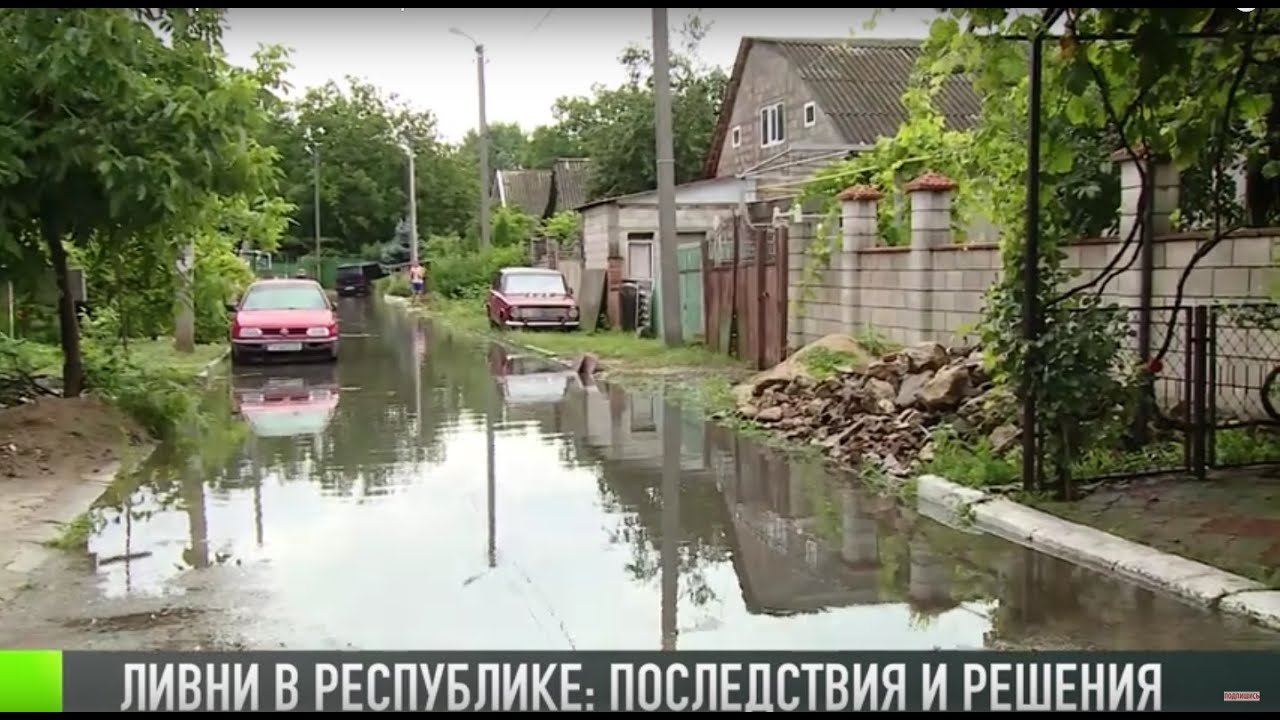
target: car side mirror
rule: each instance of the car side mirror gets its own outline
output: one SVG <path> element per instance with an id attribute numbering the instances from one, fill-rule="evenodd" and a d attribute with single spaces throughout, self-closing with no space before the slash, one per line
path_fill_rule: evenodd
<path id="1" fill-rule="evenodd" d="M 226 312 L 234 314 L 238 309 L 236 303 L 231 303 L 229 302 L 225 304 Z"/>
<path id="2" fill-rule="evenodd" d="M 574 291 L 570 288 L 568 288 L 566 292 L 568 297 L 573 298 L 574 296 Z"/>

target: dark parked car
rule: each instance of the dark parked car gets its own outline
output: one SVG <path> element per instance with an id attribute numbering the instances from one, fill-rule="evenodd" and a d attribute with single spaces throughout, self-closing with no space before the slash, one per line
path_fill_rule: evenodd
<path id="1" fill-rule="evenodd" d="M 555 270 L 536 268 L 506 268 L 495 274 L 487 303 L 487 312 L 491 326 L 499 328 L 511 328 L 576 330 L 579 326 L 579 307 L 561 272 Z"/>
<path id="2" fill-rule="evenodd" d="M 374 281 L 386 275 L 380 263 L 370 262 L 344 265 L 337 267 L 335 285 L 339 297 L 364 296 L 369 296 Z"/>

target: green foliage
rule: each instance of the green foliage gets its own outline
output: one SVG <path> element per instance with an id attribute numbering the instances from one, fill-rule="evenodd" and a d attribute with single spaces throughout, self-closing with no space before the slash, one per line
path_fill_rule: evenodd
<path id="1" fill-rule="evenodd" d="M 992 8 L 954 8 L 933 23 L 912 86 L 902 98 L 911 115 L 894 138 L 881 139 L 871 151 L 821 172 L 806 194 L 829 201 L 845 186 L 870 183 L 887 195 L 880 205 L 880 233 L 885 245 L 904 244 L 909 233 L 900 185 L 926 169 L 938 171 L 957 181 L 956 206 L 959 230 L 979 214 L 999 228 L 1003 263 L 1002 281 L 989 290 L 981 334 L 997 380 L 1033 388 L 1050 471 L 1059 480 L 1069 479 L 1074 458 L 1089 455 L 1094 444 L 1133 407 L 1132 397 L 1151 378 L 1140 368 L 1126 367 L 1120 357 L 1128 332 L 1120 310 L 1103 302 L 1094 290 L 1070 291 L 1079 273 L 1062 268 L 1065 242 L 1100 235 L 1115 224 L 1119 174 L 1107 157 L 1118 148 L 1145 148 L 1170 158 L 1186 176 L 1183 220 L 1202 224 L 1215 217 L 1223 230 L 1241 218 L 1226 201 L 1234 189 L 1223 180 L 1227 159 L 1240 154 L 1254 167 L 1272 151 L 1277 129 L 1267 123 L 1276 81 L 1272 69 L 1280 59 L 1280 40 L 1247 36 L 1247 30 L 1280 28 L 1280 13 L 1266 8 L 1243 14 L 1233 9 L 1067 9 L 1065 40 L 1043 45 L 1039 253 L 1043 317 L 1039 340 L 1029 347 L 1022 338 L 1023 274 L 1029 72 L 1026 44 L 1002 39 L 1001 35 L 1030 35 L 1040 30 L 1040 12 Z M 982 100 L 980 120 L 972 130 L 947 131 L 934 107 L 941 84 L 958 74 L 968 75 Z M 824 265 L 834 241 L 825 229 L 814 242 L 809 265 Z M 1132 40 L 1080 42 L 1075 34 L 1128 33 Z M 1186 40 L 1174 36 L 1206 29 L 1223 34 L 1215 40 Z"/>
<path id="2" fill-rule="evenodd" d="M 996 452 L 987 439 L 983 438 L 974 443 L 967 443 L 961 440 L 950 425 L 942 425 L 934 429 L 931 435 L 933 457 L 924 467 L 924 473 L 936 475 L 969 487 L 987 487 L 1009 485 L 1018 481 L 1020 471 L 1017 465 L 1007 456 Z"/>
<path id="3" fill-rule="evenodd" d="M 70 247 L 109 274 L 114 287 L 134 295 L 157 291 L 158 286 L 129 275 L 130 265 L 171 276 L 175 249 L 210 226 L 212 198 L 271 196 L 277 179 L 276 152 L 259 141 L 268 124 L 267 102 L 283 68 L 278 51 L 260 53 L 258 68 L 243 70 L 227 62 L 219 45 L 222 9 L 47 9 L 29 8 L 0 13 L 0 60 L 7 70 L 0 81 L 0 126 L 5 128 L 0 159 L 0 245 L 30 268 L 45 257 L 58 277 L 65 277 Z M 68 301 L 64 303 L 62 343 L 65 357 L 64 384 L 66 394 L 77 395 L 82 386 L 80 347 Z M 151 304 L 134 296 L 129 302 Z"/>
<path id="4" fill-rule="evenodd" d="M 432 294 L 444 298 L 478 298 L 486 295 L 496 272 L 505 267 L 527 265 L 527 246 L 494 246 L 484 251 L 468 251 L 463 248 L 462 241 L 455 236 L 436 236 L 428 240 L 428 251 L 433 258 L 427 283 Z"/>
<path id="5" fill-rule="evenodd" d="M 109 307 L 97 313 L 94 318 L 84 321 L 84 339 L 83 356 L 87 386 L 122 409 L 136 420 L 150 433 L 159 438 L 170 438 L 196 410 L 196 399 L 192 391 L 192 373 L 187 369 L 164 363 L 144 363 L 129 354 L 127 347 L 118 342 L 121 319 Z"/>
<path id="6" fill-rule="evenodd" d="M 331 82 L 308 90 L 297 103 L 278 107 L 271 136 L 283 156 L 287 177 L 284 186 L 285 195 L 295 206 L 293 238 L 284 243 L 284 249 L 297 253 L 312 252 L 315 232 L 315 164 L 311 149 L 319 151 L 321 229 L 329 252 L 358 256 L 365 245 L 392 237 L 408 206 L 408 159 L 403 145 L 414 151 L 419 233 L 466 233 L 479 203 L 476 173 L 467 169 L 457 150 L 440 140 L 433 114 L 413 110 L 406 103 L 358 78 L 348 77 L 344 83 Z"/>
<path id="7" fill-rule="evenodd" d="M 596 87 L 591 97 L 560 98 L 555 104 L 554 113 L 561 132 L 592 160 L 589 193 L 594 198 L 649 190 L 656 187 L 656 156 L 651 52 L 633 44 L 623 50 L 620 60 L 628 72 L 628 81 L 616 88 Z M 671 69 L 674 126 L 680 130 L 675 135 L 675 174 L 677 184 L 700 178 L 729 78 L 722 68 L 705 66 L 697 57 L 697 47 L 710 28 L 695 15 L 687 21 L 681 32 L 684 46 L 681 52 L 672 52 Z"/>
<path id="8" fill-rule="evenodd" d="M 578 248 L 582 236 L 581 214 L 571 210 L 559 211 L 542 221 L 542 234 L 549 239 L 556 241 L 561 250 L 572 250 Z"/>
<path id="9" fill-rule="evenodd" d="M 539 226 L 539 220 L 517 208 L 504 206 L 499 206 L 494 208 L 492 215 L 491 234 L 491 239 L 493 247 L 527 249 L 529 243 Z"/>

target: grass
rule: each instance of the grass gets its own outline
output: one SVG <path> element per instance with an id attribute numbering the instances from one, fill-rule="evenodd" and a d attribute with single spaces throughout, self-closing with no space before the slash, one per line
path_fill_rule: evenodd
<path id="1" fill-rule="evenodd" d="M 197 345 L 192 354 L 178 353 L 171 338 L 159 338 L 148 340 L 131 340 L 128 345 L 128 356 L 142 367 L 169 367 L 194 376 L 204 370 L 206 366 L 222 357 L 227 349 L 227 344 L 223 343 Z M 57 346 L 32 344 L 28 346 L 37 373 L 57 376 L 61 374 L 62 354 Z"/>
<path id="2" fill-rule="evenodd" d="M 634 334 L 617 331 L 578 332 L 494 331 L 490 329 L 480 300 L 450 300 L 434 298 L 425 304 L 425 312 L 455 330 L 486 334 L 508 342 L 564 358 L 590 353 L 600 359 L 609 374 L 653 374 L 654 370 L 669 373 L 698 372 L 702 374 L 726 371 L 747 372 L 744 363 L 726 355 L 718 353 L 696 343 L 688 343 L 679 347 L 669 348 L 659 339 L 638 337 Z"/>
<path id="3" fill-rule="evenodd" d="M 92 523 L 88 513 L 81 513 L 63 527 L 62 531 L 58 537 L 47 542 L 47 547 L 69 552 L 84 551 L 87 547 L 89 538 L 92 533 Z"/>

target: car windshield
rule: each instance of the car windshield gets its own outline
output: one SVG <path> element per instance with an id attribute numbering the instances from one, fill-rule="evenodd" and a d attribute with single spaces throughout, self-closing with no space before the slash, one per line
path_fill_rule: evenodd
<path id="1" fill-rule="evenodd" d="M 362 267 L 346 267 L 337 269 L 337 276 L 344 279 L 363 278 L 364 275 Z"/>
<path id="2" fill-rule="evenodd" d="M 510 274 L 505 278 L 504 291 L 511 294 L 564 294 L 566 289 L 563 278 L 560 274 L 545 273 Z"/>
<path id="3" fill-rule="evenodd" d="M 264 285 L 250 289 L 243 301 L 241 310 L 290 310 L 299 309 L 316 310 L 328 308 L 327 298 L 317 286 L 309 284 L 289 284 L 285 285 Z"/>

